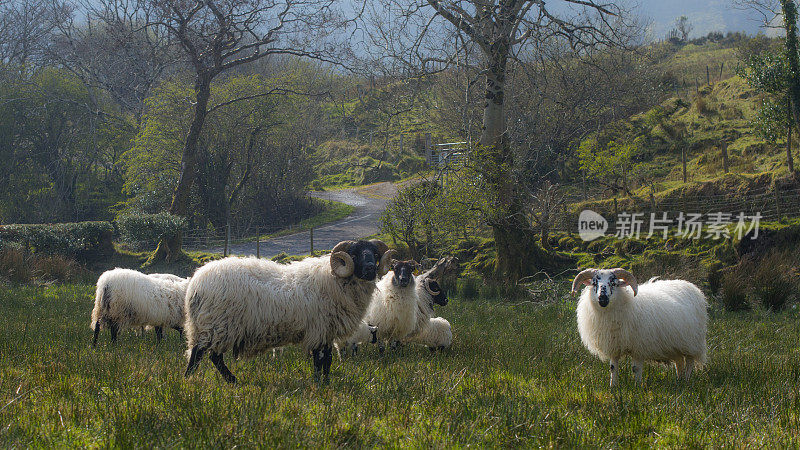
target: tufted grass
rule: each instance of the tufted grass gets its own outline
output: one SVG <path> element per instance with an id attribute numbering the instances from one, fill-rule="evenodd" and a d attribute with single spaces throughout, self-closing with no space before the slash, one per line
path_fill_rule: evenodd
<path id="1" fill-rule="evenodd" d="M 644 387 L 633 386 L 629 362 L 623 364 L 622 389 L 609 391 L 607 367 L 582 349 L 574 322 L 574 299 L 565 296 L 550 305 L 455 299 L 439 312 L 453 323 L 456 339 L 452 352 L 432 355 L 422 348 L 405 348 L 403 353 L 377 357 L 376 349 L 368 346 L 354 360 L 334 361 L 331 385 L 320 388 L 311 381 L 310 362 L 295 348 L 275 359 L 266 356 L 231 364 L 242 385 L 227 387 L 206 359 L 196 377 L 185 382 L 183 346 L 175 331 L 165 331 L 166 341 L 156 347 L 153 334 L 123 333 L 116 346 L 111 346 L 105 332 L 96 350 L 91 349 L 88 322 L 93 287 L 84 284 L 41 287 L 3 287 L 0 291 L 0 447 L 94 447 L 375 446 L 586 446 L 595 447 L 662 446 L 797 447 L 800 443 L 798 316 L 795 311 L 776 314 L 762 312 L 728 313 L 712 310 L 710 333 L 710 365 L 688 384 L 675 382 L 671 371 L 655 366 L 646 366 Z"/>

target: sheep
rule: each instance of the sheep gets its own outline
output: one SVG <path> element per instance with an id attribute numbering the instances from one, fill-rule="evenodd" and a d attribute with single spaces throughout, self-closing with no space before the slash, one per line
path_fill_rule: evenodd
<path id="1" fill-rule="evenodd" d="M 434 305 L 446 306 L 448 301 L 445 291 L 438 285 L 437 278 L 441 277 L 443 273 L 456 259 L 452 257 L 442 258 L 428 271 L 415 277 L 418 298 L 419 298 L 416 315 L 416 323 L 413 331 L 409 334 L 408 339 L 412 338 L 422 332 L 424 328 L 428 325 L 430 319 L 435 317 Z"/>
<path id="2" fill-rule="evenodd" d="M 419 297 L 416 287 L 417 284 L 413 273 L 420 265 L 414 260 L 403 261 L 391 260 L 391 266 L 392 270 L 380 280 L 365 318 L 367 323 L 378 327 L 379 350 L 382 354 L 385 349 L 385 342 L 391 342 L 393 348 L 415 330 L 417 322 L 417 312 Z"/>
<path id="3" fill-rule="evenodd" d="M 335 340 L 353 334 L 364 316 L 375 289 L 376 276 L 387 272 L 389 262 L 395 252 L 379 240 L 364 241 L 343 241 L 336 245 L 330 255 L 309 258 L 286 265 L 255 258 L 228 258 L 211 262 L 198 269 L 189 283 L 186 295 L 187 378 L 196 371 L 204 353 L 208 351 L 213 364 L 228 383 L 236 383 L 236 378 L 224 363 L 223 354 L 232 350 L 234 358 L 239 355 L 250 357 L 274 348 L 297 343 L 312 354 L 314 379 L 328 383 L 332 356 L 332 345 Z"/>
<path id="4" fill-rule="evenodd" d="M 163 327 L 171 327 L 181 332 L 184 320 L 184 299 L 188 280 L 166 274 L 147 275 L 133 270 L 116 268 L 105 272 L 98 278 L 94 306 L 91 316 L 90 328 L 94 330 L 92 345 L 96 346 L 100 329 L 107 326 L 110 331 L 112 342 L 116 341 L 118 331 L 129 327 L 144 326 L 151 326 L 155 328 L 158 342 L 163 338 Z"/>
<path id="5" fill-rule="evenodd" d="M 576 293 L 580 285 L 587 285 L 580 297 L 577 307 L 577 323 L 582 342 L 590 352 L 604 361 L 610 361 L 611 387 L 618 385 L 618 366 L 620 358 L 630 354 L 633 361 L 633 369 L 637 383 L 641 382 L 643 361 L 652 361 L 665 363 L 674 362 L 677 378 L 689 379 L 695 367 L 701 367 L 706 361 L 707 304 L 704 294 L 692 283 L 682 280 L 651 280 L 639 286 L 633 274 L 623 269 L 618 268 L 609 270 L 587 269 L 579 273 L 573 281 L 572 292 Z"/>
<path id="6" fill-rule="evenodd" d="M 349 353 L 353 356 L 357 355 L 358 347 L 361 343 L 368 342 L 373 344 L 377 342 L 377 327 L 370 325 L 363 321 L 362 321 L 355 332 L 347 338 L 340 338 L 335 341 L 334 345 L 340 358 L 342 357 L 341 349 L 344 349 L 346 355 Z"/>
<path id="7" fill-rule="evenodd" d="M 448 348 L 452 345 L 452 332 L 450 322 L 441 317 L 435 317 L 429 319 L 425 326 L 421 330 L 421 331 L 412 337 L 408 338 L 408 342 L 424 345 L 428 347 L 431 351 L 440 350 Z"/>

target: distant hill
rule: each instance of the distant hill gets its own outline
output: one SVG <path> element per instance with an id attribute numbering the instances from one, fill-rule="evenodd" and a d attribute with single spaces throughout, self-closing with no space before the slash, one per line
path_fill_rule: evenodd
<path id="1" fill-rule="evenodd" d="M 726 33 L 739 31 L 753 35 L 760 32 L 770 35 L 771 31 L 761 29 L 760 15 L 754 11 L 738 9 L 731 0 L 636 0 L 630 4 L 639 3 L 633 9 L 638 15 L 653 20 L 649 32 L 650 38 L 662 40 L 673 26 L 676 19 L 685 14 L 694 28 L 690 38 L 703 36 L 713 31 L 717 31 Z"/>

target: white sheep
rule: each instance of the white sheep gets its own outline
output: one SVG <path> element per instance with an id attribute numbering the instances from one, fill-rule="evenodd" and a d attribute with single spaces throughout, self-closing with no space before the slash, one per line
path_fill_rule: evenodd
<path id="1" fill-rule="evenodd" d="M 428 322 L 419 333 L 408 339 L 408 342 L 424 345 L 428 347 L 431 351 L 439 350 L 449 348 L 452 344 L 452 332 L 450 322 L 441 317 L 435 317 L 428 320 Z"/>
<path id="2" fill-rule="evenodd" d="M 363 321 L 362 321 L 355 332 L 347 338 L 340 338 L 335 341 L 334 345 L 341 359 L 342 356 L 341 349 L 344 349 L 345 355 L 349 353 L 352 357 L 356 355 L 360 344 L 368 342 L 373 344 L 377 342 L 377 327 L 370 325 Z"/>
<path id="3" fill-rule="evenodd" d="M 410 340 L 419 334 L 423 332 L 424 328 L 428 326 L 430 319 L 435 317 L 434 305 L 447 306 L 448 300 L 445 292 L 440 286 L 436 280 L 430 277 L 427 272 L 417 276 L 415 280 L 418 299 L 416 315 L 416 322 L 413 330 L 406 338 Z"/>
<path id="4" fill-rule="evenodd" d="M 190 376 L 197 368 L 204 353 L 209 350 L 211 360 L 226 381 L 234 384 L 237 380 L 224 363 L 223 354 L 231 350 L 234 355 L 253 356 L 272 348 L 299 343 L 304 349 L 312 352 L 315 379 L 327 382 L 332 358 L 332 345 L 335 340 L 353 334 L 364 316 L 375 289 L 375 276 L 385 273 L 394 252 L 379 240 L 365 241 L 346 241 L 338 243 L 330 255 L 309 258 L 286 265 L 255 258 L 228 258 L 208 263 L 196 271 L 189 284 L 186 296 L 188 360 L 185 376 Z"/>
<path id="5" fill-rule="evenodd" d="M 707 303 L 704 295 L 694 284 L 683 280 L 654 280 L 638 285 L 635 277 L 628 271 L 618 268 L 605 270 L 587 269 L 579 273 L 574 280 L 572 290 L 575 294 L 581 284 L 587 285 L 580 297 L 577 308 L 577 320 L 579 333 L 584 344 L 590 352 L 605 361 L 610 361 L 612 388 L 618 384 L 618 360 L 627 355 L 631 355 L 636 382 L 641 382 L 643 361 L 651 361 L 675 364 L 677 376 L 688 380 L 695 366 L 702 366 L 706 361 Z"/>
<path id="6" fill-rule="evenodd" d="M 184 300 L 188 280 L 168 274 L 147 275 L 133 270 L 116 268 L 105 272 L 98 278 L 94 306 L 91 316 L 91 327 L 94 331 L 92 345 L 96 346 L 100 329 L 107 326 L 110 331 L 112 341 L 116 340 L 119 330 L 131 327 L 155 327 L 157 340 L 161 340 L 164 327 L 171 327 L 182 332 L 184 317 Z"/>
<path id="7" fill-rule="evenodd" d="M 406 261 L 391 260 L 391 272 L 387 273 L 379 282 L 364 320 L 369 324 L 378 327 L 377 336 L 379 343 L 379 352 L 384 352 L 386 342 L 390 342 L 393 348 L 415 330 L 417 323 L 417 313 L 419 302 L 419 297 L 416 287 L 416 281 L 413 273 L 418 267 L 418 263 L 412 260 Z"/>

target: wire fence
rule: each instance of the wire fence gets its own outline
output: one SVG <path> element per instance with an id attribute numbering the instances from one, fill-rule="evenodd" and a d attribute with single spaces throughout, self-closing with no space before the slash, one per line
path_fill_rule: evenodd
<path id="1" fill-rule="evenodd" d="M 639 214 L 646 220 L 667 218 L 677 225 L 682 212 L 684 217 L 690 214 L 698 214 L 705 217 L 720 215 L 734 219 L 740 214 L 750 217 L 758 215 L 762 221 L 772 221 L 787 218 L 800 217 L 800 188 L 795 187 L 787 188 L 776 187 L 756 189 L 740 193 L 683 195 L 661 200 L 657 200 L 653 198 L 643 199 L 606 200 L 588 208 L 602 215 L 609 223 L 609 227 L 613 229 L 617 225 L 618 219 L 627 220 L 631 214 Z M 581 211 L 567 206 L 567 202 L 553 226 L 553 230 L 572 232 L 577 230 L 579 216 Z"/>

